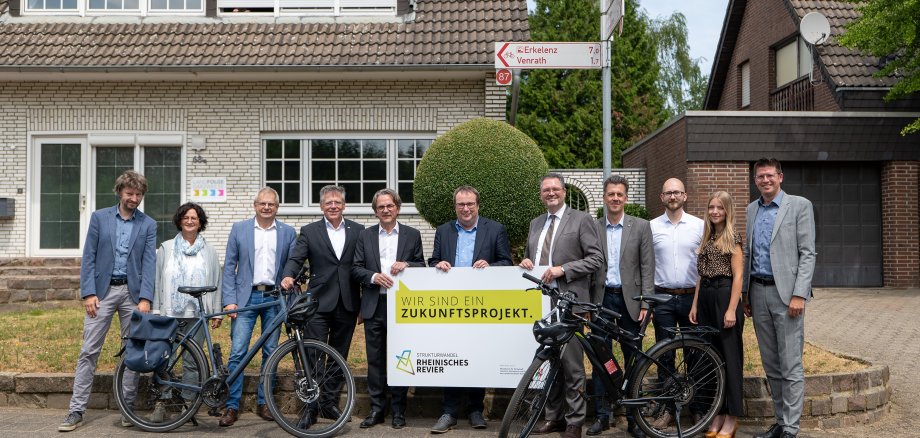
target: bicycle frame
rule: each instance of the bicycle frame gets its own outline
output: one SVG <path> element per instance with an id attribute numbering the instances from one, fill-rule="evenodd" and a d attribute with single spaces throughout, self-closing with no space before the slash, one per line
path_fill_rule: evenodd
<path id="1" fill-rule="evenodd" d="M 211 334 L 207 327 L 207 321 L 212 318 L 241 312 L 262 309 L 277 306 L 281 307 L 278 314 L 272 319 L 255 343 L 241 360 L 239 364 L 224 380 L 229 383 L 240 377 L 249 363 L 262 348 L 272 334 L 280 330 L 280 326 L 286 321 L 288 310 L 286 299 L 279 292 L 276 300 L 272 302 L 259 304 L 230 310 L 206 314 L 198 313 L 197 320 L 187 332 L 177 340 L 174 345 L 178 347 L 180 341 L 187 338 L 192 341 L 199 330 L 204 329 L 208 355 L 205 359 L 209 364 L 211 372 L 210 377 L 214 377 L 222 375 L 214 358 L 214 349 Z M 159 375 L 155 375 L 155 382 L 176 388 L 200 392 L 203 388 L 176 382 L 165 382 L 160 379 Z M 197 297 L 199 309 L 204 309 L 202 296 Z"/>

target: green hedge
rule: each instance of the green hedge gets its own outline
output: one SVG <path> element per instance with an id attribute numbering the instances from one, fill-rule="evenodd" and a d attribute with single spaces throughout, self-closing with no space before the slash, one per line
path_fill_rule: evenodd
<path id="1" fill-rule="evenodd" d="M 546 211 L 539 199 L 539 179 L 548 172 L 548 166 L 537 144 L 525 134 L 504 122 L 479 118 L 458 125 L 435 140 L 422 159 L 417 169 L 414 185 L 414 201 L 421 216 L 434 227 L 456 218 L 453 202 L 453 192 L 459 185 L 471 185 L 481 193 L 480 214 L 506 225 L 512 245 L 525 242 L 530 220 Z"/>

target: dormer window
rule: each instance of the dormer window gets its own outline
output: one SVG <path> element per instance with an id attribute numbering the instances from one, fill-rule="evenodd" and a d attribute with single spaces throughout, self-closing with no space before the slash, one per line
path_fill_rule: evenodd
<path id="1" fill-rule="evenodd" d="M 780 87 L 810 73 L 812 69 L 812 58 L 804 40 L 800 37 L 796 37 L 795 39 L 788 43 L 777 48 L 775 52 L 776 76 L 776 88 Z"/>

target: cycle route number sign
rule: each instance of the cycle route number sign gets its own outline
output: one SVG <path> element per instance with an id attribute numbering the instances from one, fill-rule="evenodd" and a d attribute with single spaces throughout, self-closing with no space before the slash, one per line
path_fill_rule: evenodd
<path id="1" fill-rule="evenodd" d="M 538 291 L 526 291 L 535 284 L 522 278 L 523 268 L 514 267 L 490 267 L 483 269 L 453 268 L 447 273 L 431 268 L 409 268 L 394 278 L 396 284 L 387 291 L 387 384 L 391 386 L 421 386 L 514 388 L 531 362 L 538 345 L 532 334 L 533 323 L 550 311 L 550 300 Z M 545 266 L 529 272 L 539 278 Z"/>

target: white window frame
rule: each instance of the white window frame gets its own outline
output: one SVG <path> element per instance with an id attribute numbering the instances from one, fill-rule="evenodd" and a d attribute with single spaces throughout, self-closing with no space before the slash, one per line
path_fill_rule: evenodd
<path id="1" fill-rule="evenodd" d="M 268 16 L 269 12 L 223 12 L 223 9 L 235 8 L 242 9 L 259 9 L 272 8 L 271 15 L 275 17 L 288 16 L 396 16 L 397 8 L 397 0 L 217 0 L 217 7 L 218 15 L 223 16 L 257 15 Z"/>
<path id="2" fill-rule="evenodd" d="M 306 178 L 312 159 L 312 153 L 309 146 L 309 140 L 384 140 L 387 144 L 386 166 L 387 170 L 386 187 L 398 189 L 398 140 L 428 140 L 433 141 L 438 135 L 434 132 L 360 132 L 356 133 L 346 132 L 312 134 L 311 133 L 263 134 L 260 139 L 259 153 L 260 167 L 260 182 L 262 186 L 266 185 L 266 167 L 265 144 L 266 140 L 299 140 L 301 149 L 300 184 L 301 203 L 297 206 L 283 205 L 279 207 L 278 215 L 313 215 L 322 214 L 318 203 L 311 204 L 307 202 L 311 188 L 312 178 Z M 371 205 L 355 201 L 354 196 L 346 193 L 347 213 L 356 214 L 374 214 Z M 418 214 L 414 203 L 404 202 L 401 208 L 401 214 Z"/>
<path id="3" fill-rule="evenodd" d="M 123 10 L 89 9 L 90 0 L 77 0 L 77 5 L 76 9 L 57 9 L 53 10 L 41 9 L 31 9 L 27 0 L 23 0 L 22 10 L 24 15 L 43 15 L 72 16 L 77 15 L 83 17 L 88 16 L 92 17 L 97 16 L 165 16 L 163 15 L 201 16 L 205 16 L 205 0 L 201 0 L 201 5 L 200 9 L 194 10 L 151 10 L 150 5 L 150 0 L 139 0 L 139 9 Z"/>
<path id="4" fill-rule="evenodd" d="M 95 147 L 124 147 L 133 149 L 134 169 L 143 169 L 144 163 L 143 148 L 169 146 L 181 148 L 180 155 L 180 204 L 187 201 L 187 135 L 183 132 L 143 131 L 91 131 L 47 132 L 43 131 L 28 133 L 26 193 L 27 216 L 26 225 L 26 251 L 28 257 L 40 256 L 55 257 L 73 257 L 81 255 L 92 212 L 109 206 L 97 206 L 95 201 L 96 185 L 95 180 L 96 158 Z M 41 249 L 39 240 L 40 218 L 40 198 L 35 190 L 40 186 L 40 155 L 36 151 L 42 143 L 69 143 L 81 145 L 81 161 L 83 168 L 81 172 L 81 210 L 79 249 Z M 138 207 L 144 212 L 144 201 Z M 164 142 L 149 141 L 162 138 Z"/>
<path id="5" fill-rule="evenodd" d="M 809 50 L 804 40 L 800 35 L 781 45 L 777 46 L 774 50 L 774 72 L 776 80 L 776 88 L 780 88 L 801 78 L 804 76 L 809 75 L 814 67 L 814 63 Z M 792 79 L 783 83 L 779 83 L 780 58 L 779 53 L 782 50 L 790 47 L 794 47 L 795 51 L 794 55 L 796 64 L 796 76 Z"/>
<path id="6" fill-rule="evenodd" d="M 739 66 L 740 84 L 740 106 L 743 110 L 751 105 L 751 84 L 750 61 L 745 61 Z"/>

